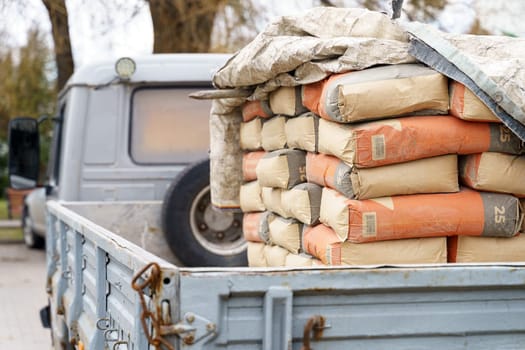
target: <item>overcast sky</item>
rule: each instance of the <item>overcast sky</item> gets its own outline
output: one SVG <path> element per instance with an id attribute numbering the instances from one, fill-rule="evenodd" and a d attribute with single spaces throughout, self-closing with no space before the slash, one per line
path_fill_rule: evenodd
<path id="1" fill-rule="evenodd" d="M 119 3 L 120 12 L 115 11 L 110 26 L 99 14 L 106 10 L 98 1 L 76 0 L 66 0 L 70 16 L 70 27 L 73 50 L 76 67 L 102 59 L 151 53 L 153 45 L 153 31 L 148 5 L 143 5 L 135 16 L 130 19 L 136 1 L 124 0 L 112 0 L 112 3 Z M 452 32 L 463 32 L 468 29 L 477 13 L 480 17 L 483 26 L 496 32 L 503 31 L 525 36 L 525 0 L 448 0 L 449 4 L 436 25 L 443 27 Z M 28 4 L 22 8 L 15 4 L 8 5 L 0 23 L 0 31 L 7 32 L 10 46 L 24 45 L 28 28 L 32 25 L 38 25 L 47 35 L 51 44 L 50 26 L 46 11 L 41 0 L 23 0 Z M 258 0 L 270 13 L 265 17 L 270 20 L 276 16 L 296 14 L 312 7 L 313 0 Z M 345 0 L 345 4 L 351 6 L 356 0 Z"/>

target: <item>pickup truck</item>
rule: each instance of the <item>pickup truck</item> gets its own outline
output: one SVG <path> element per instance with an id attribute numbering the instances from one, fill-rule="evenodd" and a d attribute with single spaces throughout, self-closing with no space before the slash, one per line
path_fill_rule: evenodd
<path id="1" fill-rule="evenodd" d="M 310 349 L 521 349 L 525 347 L 525 266 L 521 264 L 498 265 L 410 266 L 384 266 L 325 268 L 183 268 L 159 258 L 163 246 L 152 246 L 147 250 L 140 248 L 143 226 L 157 231 L 160 204 L 149 202 L 62 202 L 50 201 L 48 205 L 47 275 L 52 331 L 55 349 L 263 349 L 271 350 Z"/>
<path id="2" fill-rule="evenodd" d="M 51 329 L 54 349 L 68 350 L 129 349 L 265 349 L 269 350 L 306 349 L 520 349 L 525 348 L 525 265 L 520 263 L 294 268 L 203 267 L 182 267 L 170 254 L 165 241 L 161 239 L 163 202 L 159 201 L 73 201 L 52 199 L 47 202 L 47 234 L 46 245 L 48 306 L 41 311 L 42 322 Z M 35 163 L 34 154 L 28 151 L 34 148 L 36 125 L 14 120 L 11 132 L 19 133 L 10 142 L 27 146 L 18 148 L 18 155 L 28 165 Z M 23 183 L 11 172 L 12 181 Z"/>
<path id="3" fill-rule="evenodd" d="M 154 236 L 167 247 L 162 257 L 188 265 L 222 266 L 246 264 L 245 243 L 242 238 L 240 214 L 217 212 L 211 208 L 209 190 L 208 129 L 209 102 L 189 99 L 190 93 L 211 87 L 211 76 L 230 56 L 225 54 L 165 54 L 98 62 L 83 67 L 76 71 L 59 94 L 56 117 L 40 118 L 40 122 L 53 122 L 53 131 L 45 186 L 34 190 L 25 197 L 22 215 L 24 238 L 28 248 L 44 247 L 45 227 L 45 203 L 47 199 L 74 201 L 165 201 L 163 234 Z M 21 174 L 28 165 L 26 159 L 16 157 L 17 148 L 10 148 L 11 186 L 17 189 L 32 189 L 36 184 L 35 179 L 24 181 L 36 174 Z M 13 120 L 13 126 L 37 130 L 35 118 Z M 35 148 L 31 157 L 38 160 Z"/>
<path id="4" fill-rule="evenodd" d="M 80 201 L 69 198 L 47 201 L 47 289 L 50 307 L 42 310 L 42 319 L 51 329 L 55 349 L 99 350 L 194 349 L 261 349 L 268 350 L 305 349 L 525 349 L 525 263 L 330 267 L 318 266 L 306 268 L 182 267 L 165 254 L 166 242 L 155 238 L 161 236 L 163 204 L 159 201 L 132 200 L 128 201 Z M 10 139 L 19 159 L 26 159 L 10 169 L 12 179 L 22 184 L 34 177 L 35 124 L 14 121 L 11 130 L 19 135 Z M 293 25 L 291 17 L 283 22 L 295 34 L 309 34 Z M 325 39 L 310 36 L 308 42 Z M 338 13 L 336 18 L 351 18 Z M 265 54 L 265 50 L 257 50 L 258 55 Z"/>

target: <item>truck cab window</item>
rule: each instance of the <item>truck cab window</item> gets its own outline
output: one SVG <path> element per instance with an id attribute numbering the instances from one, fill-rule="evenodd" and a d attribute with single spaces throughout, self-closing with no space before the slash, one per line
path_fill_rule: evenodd
<path id="1" fill-rule="evenodd" d="M 209 119 L 210 102 L 194 100 L 188 97 L 189 94 L 203 88 L 140 88 L 133 92 L 131 114 L 131 130 L 130 151 L 132 159 L 137 163 L 150 164 L 185 163 L 193 162 L 206 156 L 209 148 Z"/>

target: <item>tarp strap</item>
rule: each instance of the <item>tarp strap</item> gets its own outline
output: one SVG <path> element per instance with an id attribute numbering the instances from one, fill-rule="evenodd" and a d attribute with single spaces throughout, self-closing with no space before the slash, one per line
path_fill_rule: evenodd
<path id="1" fill-rule="evenodd" d="M 525 118 L 519 109 L 514 104 L 496 84 L 473 64 L 469 59 L 450 43 L 439 36 L 435 35 L 424 29 L 419 30 L 412 26 L 409 31 L 413 36 L 410 41 L 409 52 L 415 58 L 450 78 L 459 82 L 466 86 L 492 110 L 501 121 L 523 141 L 525 141 L 525 127 L 520 121 L 525 123 Z M 514 112 L 514 117 L 507 113 L 503 108 Z M 432 35 L 432 46 L 424 42 L 429 40 Z M 424 41 L 420 36 L 426 37 Z M 439 47 L 440 53 L 435 49 Z M 491 93 L 490 96 L 487 91 Z"/>

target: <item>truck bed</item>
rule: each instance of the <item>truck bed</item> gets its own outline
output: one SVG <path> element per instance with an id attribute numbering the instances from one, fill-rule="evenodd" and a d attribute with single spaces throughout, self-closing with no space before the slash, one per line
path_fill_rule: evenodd
<path id="1" fill-rule="evenodd" d="M 166 349 L 300 349 L 305 342 L 313 349 L 525 349 L 525 264 L 505 264 L 395 266 L 326 267 L 287 269 L 221 268 L 183 268 L 171 261 L 158 228 L 160 204 L 155 202 L 125 203 L 70 203 L 48 202 L 48 290 L 50 294 L 52 321 L 58 343 L 84 344 L 86 349 L 154 349 L 154 345 L 148 345 L 148 333 Z M 135 284 L 144 284 L 140 294 L 130 286 L 135 275 Z M 144 318 L 141 294 L 148 312 Z M 155 275 L 155 283 L 147 283 Z M 146 272 L 137 275 L 147 265 Z M 141 318 L 145 320 L 146 333 Z"/>

